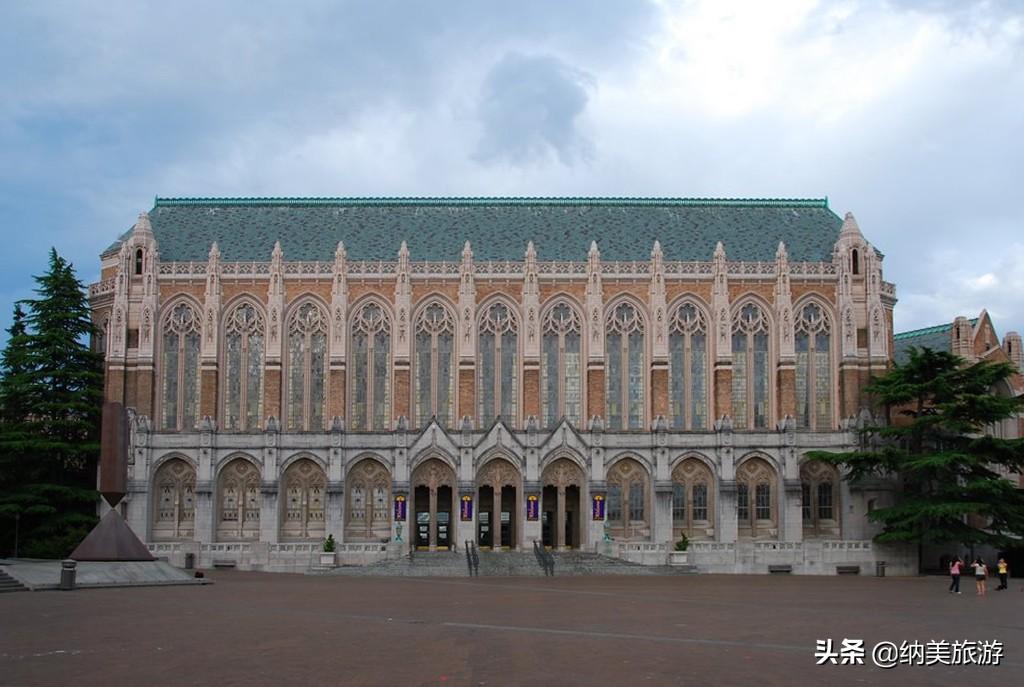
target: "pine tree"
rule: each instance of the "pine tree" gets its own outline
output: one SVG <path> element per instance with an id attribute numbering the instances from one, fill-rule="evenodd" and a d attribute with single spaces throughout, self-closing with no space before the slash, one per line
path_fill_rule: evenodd
<path id="1" fill-rule="evenodd" d="M 94 471 L 99 449 L 99 423 L 102 400 L 102 372 L 100 356 L 89 348 L 89 340 L 94 332 L 84 285 L 75 277 L 72 266 L 51 249 L 49 272 L 35 278 L 37 298 L 26 301 L 29 311 L 27 323 L 31 329 L 30 354 L 33 365 L 31 376 L 33 389 L 30 426 L 37 443 L 38 456 L 46 453 L 45 465 L 50 478 L 54 480 L 65 471 L 77 474 Z"/>
<path id="2" fill-rule="evenodd" d="M 996 394 L 993 390 L 1015 372 L 1011 364 L 982 361 L 968 366 L 958 355 L 926 349 L 911 349 L 909 360 L 873 381 L 867 389 L 890 415 L 889 425 L 864 428 L 861 450 L 843 453 L 811 452 L 810 457 L 825 460 L 846 468 L 853 483 L 871 477 L 897 478 L 901 489 L 895 505 L 874 510 L 868 518 L 883 525 L 878 542 L 989 544 L 1002 547 L 1024 534 L 1024 493 L 1006 475 L 1024 472 L 1024 439 L 1009 440 L 992 437 L 985 431 L 992 425 L 1024 410 L 1024 398 Z"/>
<path id="3" fill-rule="evenodd" d="M 102 396 L 102 370 L 100 356 L 89 349 L 89 338 L 93 331 L 84 287 L 75 276 L 72 266 L 51 249 L 49 271 L 37 279 L 36 298 L 25 301 L 16 308 L 7 346 L 0 358 L 0 522 L 0 552 L 13 549 L 13 517 L 20 516 L 21 554 L 38 557 L 65 557 L 95 522 L 95 480 L 99 449 L 99 424 Z"/>

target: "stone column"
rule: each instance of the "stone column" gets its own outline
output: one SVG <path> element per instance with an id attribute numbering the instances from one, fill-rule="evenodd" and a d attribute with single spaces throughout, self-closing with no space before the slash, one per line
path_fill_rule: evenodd
<path id="1" fill-rule="evenodd" d="M 496 551 L 500 549 L 501 543 L 501 512 L 502 490 L 501 486 L 495 486 L 493 489 L 492 514 L 492 549 Z"/>
<path id="2" fill-rule="evenodd" d="M 565 529 L 566 505 L 566 491 L 565 486 L 557 485 L 556 512 L 556 528 L 554 542 L 556 549 L 560 551 L 565 549 L 565 539 L 564 535 Z"/>
<path id="3" fill-rule="evenodd" d="M 734 479 L 721 480 L 719 484 L 717 501 L 718 507 L 716 533 L 716 541 L 730 543 L 736 542 L 738 530 L 736 507 L 736 483 Z"/>
<path id="4" fill-rule="evenodd" d="M 793 480 L 786 479 L 784 483 L 784 487 L 780 495 L 779 511 L 782 518 L 780 525 L 780 540 L 791 542 L 803 541 L 802 502 L 802 487 L 799 479 Z"/>
<path id="5" fill-rule="evenodd" d="M 437 519 L 437 488 L 432 485 L 428 486 L 429 494 L 429 513 L 431 522 L 429 530 L 429 547 L 431 551 L 436 550 L 438 538 L 437 535 L 438 526 Z"/>

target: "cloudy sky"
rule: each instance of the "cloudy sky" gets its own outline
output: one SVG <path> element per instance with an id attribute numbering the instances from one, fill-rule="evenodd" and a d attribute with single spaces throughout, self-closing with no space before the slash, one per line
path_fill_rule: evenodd
<path id="1" fill-rule="evenodd" d="M 1024 3 L 1014 0 L 663 2 L 441 2 L 143 3 L 132 0 L 95 2 L 3 3 L 0 7 L 0 256 L 0 325 L 8 327 L 13 301 L 29 296 L 51 245 L 74 262 L 83 281 L 97 278 L 99 252 L 159 196 L 400 195 L 590 195 L 784 197 L 828 197 L 835 212 L 854 211 L 866 236 L 886 254 L 885 275 L 898 284 L 897 330 L 926 326 L 988 308 L 1000 333 L 1024 329 L 1024 219 L 1020 201 L 1024 162 Z"/>

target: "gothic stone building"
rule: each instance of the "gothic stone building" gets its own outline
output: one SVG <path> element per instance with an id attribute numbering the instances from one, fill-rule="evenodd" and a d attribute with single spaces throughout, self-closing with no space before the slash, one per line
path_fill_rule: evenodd
<path id="1" fill-rule="evenodd" d="M 772 564 L 807 573 L 835 573 L 838 566 L 869 566 L 887 554 L 873 546 L 866 511 L 892 497 L 886 484 L 851 487 L 834 468 L 805 458 L 808 450 L 849 448 L 857 416 L 864 417 L 866 380 L 889 365 L 895 288 L 882 277 L 882 255 L 866 241 L 851 213 L 841 220 L 823 200 L 601 199 L 161 199 L 102 255 L 102 274 L 89 293 L 106 360 L 106 397 L 133 408 L 127 520 L 154 551 L 177 562 L 191 552 L 202 566 L 225 559 L 252 569 L 308 569 L 327 534 L 338 540 L 340 562 L 367 562 L 417 549 L 446 549 L 470 541 L 497 551 L 543 545 L 599 551 L 639 562 L 662 564 L 681 534 L 690 538 L 690 561 L 705 571 L 767 571 Z"/>

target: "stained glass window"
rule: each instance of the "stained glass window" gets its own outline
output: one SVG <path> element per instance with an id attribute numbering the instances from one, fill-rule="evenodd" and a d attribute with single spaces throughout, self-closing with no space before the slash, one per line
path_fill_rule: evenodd
<path id="1" fill-rule="evenodd" d="M 733 362 L 732 399 L 733 421 L 735 429 L 758 429 L 768 427 L 770 362 L 768 358 L 768 320 L 762 309 L 752 303 L 740 308 L 733 320 L 732 344 Z"/>
<path id="2" fill-rule="evenodd" d="M 772 485 L 777 477 L 774 470 L 763 458 L 755 457 L 744 461 L 737 471 L 737 509 L 739 533 L 743 536 L 760 536 L 768 534 L 775 535 L 774 528 L 776 527 L 775 506 L 772 495 Z"/>
<path id="3" fill-rule="evenodd" d="M 614 522 L 622 522 L 622 488 L 616 484 L 609 484 L 607 490 L 607 520 Z"/>
<path id="4" fill-rule="evenodd" d="M 830 337 L 830 321 L 820 306 L 812 303 L 801 308 L 795 324 L 797 425 L 801 428 L 827 430 L 832 428 Z"/>
<path id="5" fill-rule="evenodd" d="M 672 507 L 673 521 L 678 524 L 686 521 L 686 489 L 684 484 L 674 483 L 672 490 Z"/>
<path id="6" fill-rule="evenodd" d="M 692 303 L 684 303 L 674 313 L 669 326 L 669 402 L 670 424 L 673 429 L 688 430 L 706 429 L 707 425 L 707 414 L 706 381 L 707 377 L 706 358 L 707 323 L 704 313 Z"/>
<path id="7" fill-rule="evenodd" d="M 643 429 L 645 416 L 644 411 L 646 365 L 643 318 L 635 307 L 626 302 L 615 307 L 606 320 L 606 413 L 608 420 L 608 428 L 614 430 Z"/>
<path id="8" fill-rule="evenodd" d="M 443 427 L 454 426 L 454 337 L 455 325 L 454 318 L 448 310 L 435 302 L 422 311 L 417 322 L 415 340 L 415 419 L 417 427 L 424 427 L 434 416 Z"/>
<path id="9" fill-rule="evenodd" d="M 800 471 L 803 499 L 803 521 L 805 532 L 809 535 L 821 535 L 830 536 L 838 534 L 839 530 L 837 500 L 838 496 L 837 489 L 839 474 L 835 467 L 821 461 L 810 460 L 802 463 Z"/>
<path id="10" fill-rule="evenodd" d="M 582 381 L 581 340 L 581 320 L 577 312 L 566 303 L 558 303 L 546 313 L 543 323 L 543 338 L 541 368 L 541 396 L 543 424 L 550 429 L 563 417 L 578 427 L 582 420 Z"/>
<path id="11" fill-rule="evenodd" d="M 478 342 L 480 361 L 477 390 L 480 422 L 486 425 L 499 416 L 506 422 L 514 426 L 516 422 L 518 393 L 517 382 L 519 374 L 517 363 L 518 359 L 517 321 L 511 309 L 502 303 L 495 303 L 486 309 L 480 321 Z"/>
<path id="12" fill-rule="evenodd" d="M 199 389 L 199 362 L 201 319 L 195 309 L 185 303 L 179 303 L 170 312 L 163 322 L 163 355 L 162 404 L 163 428 L 173 430 L 189 430 L 195 428 L 198 419 Z"/>
<path id="13" fill-rule="evenodd" d="M 352 374 L 350 416 L 350 425 L 353 430 L 385 431 L 390 428 L 390 322 L 383 308 L 375 303 L 366 303 L 358 312 L 352 322 Z"/>
<path id="14" fill-rule="evenodd" d="M 327 363 L 326 349 L 327 341 L 327 319 L 324 312 L 315 303 L 307 302 L 299 306 L 291 316 L 288 327 L 287 408 L 287 429 L 294 431 L 318 431 L 324 429 Z"/>
<path id="15" fill-rule="evenodd" d="M 225 321 L 224 392 L 224 404 L 223 425 L 226 430 L 242 430 L 260 428 L 263 388 L 263 359 L 264 321 L 262 316 L 252 304 L 242 303 L 232 310 Z"/>
<path id="16" fill-rule="evenodd" d="M 614 495 L 616 517 L 607 516 L 612 523 L 611 535 L 617 538 L 629 538 L 646 535 L 648 525 L 646 496 L 649 483 L 646 470 L 634 459 L 626 458 L 616 462 L 609 470 L 607 474 L 608 503 L 609 513 L 612 513 L 612 503 Z"/>

